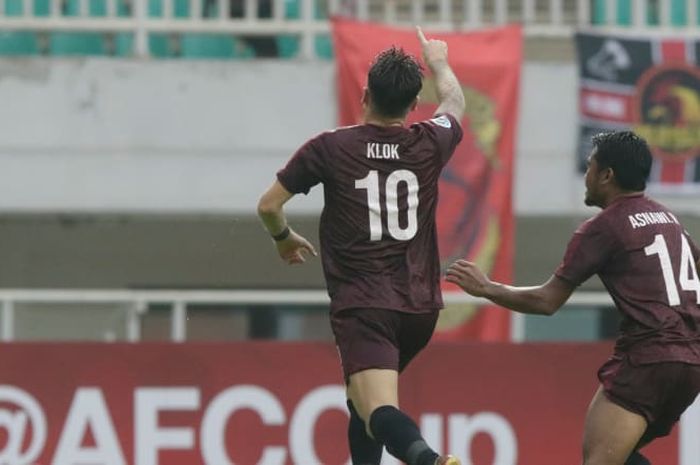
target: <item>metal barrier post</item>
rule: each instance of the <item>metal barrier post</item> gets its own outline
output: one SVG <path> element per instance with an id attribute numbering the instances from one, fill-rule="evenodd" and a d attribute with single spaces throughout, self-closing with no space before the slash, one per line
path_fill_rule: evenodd
<path id="1" fill-rule="evenodd" d="M 186 328 L 187 312 L 186 303 L 183 301 L 174 301 L 172 308 L 172 317 L 171 338 L 173 342 L 184 342 L 186 339 Z"/>
<path id="2" fill-rule="evenodd" d="M 2 300 L 2 331 L 0 337 L 3 342 L 10 342 L 14 340 L 14 302 L 10 300 Z"/>
<path id="3" fill-rule="evenodd" d="M 148 37 L 146 24 L 147 16 L 147 9 L 146 0 L 134 0 L 134 17 L 135 21 L 134 44 L 134 53 L 136 57 L 145 58 L 149 56 L 148 43 Z"/>

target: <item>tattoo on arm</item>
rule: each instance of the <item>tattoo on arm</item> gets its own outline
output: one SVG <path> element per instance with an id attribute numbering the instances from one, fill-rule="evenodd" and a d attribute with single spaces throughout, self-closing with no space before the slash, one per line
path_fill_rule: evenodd
<path id="1" fill-rule="evenodd" d="M 435 82 L 437 95 L 440 103 L 436 113 L 447 113 L 452 115 L 459 121 L 461 120 L 465 109 L 465 101 L 461 85 L 446 61 L 433 67 L 433 72 L 435 75 Z"/>

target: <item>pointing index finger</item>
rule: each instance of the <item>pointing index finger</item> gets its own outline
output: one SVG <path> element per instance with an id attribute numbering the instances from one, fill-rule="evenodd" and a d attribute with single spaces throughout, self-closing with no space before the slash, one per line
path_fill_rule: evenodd
<path id="1" fill-rule="evenodd" d="M 422 44 L 426 44 L 428 41 L 425 36 L 420 26 L 416 26 L 417 35 L 419 40 L 421 43 Z"/>

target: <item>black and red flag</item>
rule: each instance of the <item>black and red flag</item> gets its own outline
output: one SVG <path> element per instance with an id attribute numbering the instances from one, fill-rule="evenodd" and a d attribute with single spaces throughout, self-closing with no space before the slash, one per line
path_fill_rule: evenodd
<path id="1" fill-rule="evenodd" d="M 671 193 L 700 193 L 700 67 L 700 37 L 643 37 L 579 33 L 576 40 L 579 60 L 580 94 L 579 105 L 580 120 L 579 169 L 585 172 L 585 161 L 590 149 L 590 137 L 596 133 L 608 130 L 632 129 L 645 138 L 651 147 L 654 158 L 650 182 L 653 190 Z"/>

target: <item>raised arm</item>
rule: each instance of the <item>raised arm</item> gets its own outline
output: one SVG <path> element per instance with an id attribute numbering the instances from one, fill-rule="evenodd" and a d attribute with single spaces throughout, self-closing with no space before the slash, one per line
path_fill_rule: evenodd
<path id="1" fill-rule="evenodd" d="M 441 40 L 427 39 L 423 33 L 420 27 L 417 27 L 417 34 L 422 48 L 423 58 L 426 64 L 431 70 L 435 78 L 436 91 L 439 102 L 440 102 L 435 114 L 442 113 L 451 114 L 457 121 L 461 121 L 465 107 L 465 99 L 459 82 L 449 65 L 447 57 L 448 53 L 447 43 Z"/>
<path id="2" fill-rule="evenodd" d="M 473 263 L 463 260 L 459 260 L 450 266 L 447 272 L 447 281 L 457 284 L 468 294 L 478 297 L 484 297 L 499 305 L 520 313 L 546 315 L 552 315 L 566 302 L 574 290 L 574 286 L 559 277 L 553 276 L 546 282 L 538 286 L 522 287 L 515 287 L 492 281 Z"/>

